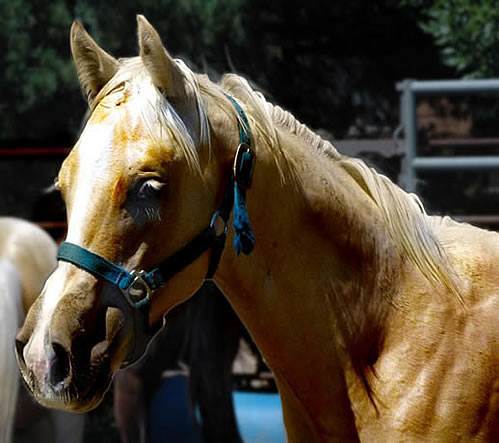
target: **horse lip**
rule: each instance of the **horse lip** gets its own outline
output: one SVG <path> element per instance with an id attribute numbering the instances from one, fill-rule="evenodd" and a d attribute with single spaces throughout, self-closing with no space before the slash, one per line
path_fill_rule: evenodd
<path id="1" fill-rule="evenodd" d="M 90 362 L 101 361 L 106 358 L 109 358 L 108 352 L 111 346 L 112 342 L 112 340 L 110 341 L 106 339 L 100 342 L 93 346 L 91 351 L 90 358 Z"/>
<path id="2" fill-rule="evenodd" d="M 66 409 L 67 401 L 68 397 L 64 393 L 69 388 L 66 386 L 64 387 L 60 386 L 54 387 L 47 384 L 46 383 L 42 389 L 39 382 L 32 371 L 27 369 L 27 368 L 24 364 L 20 363 L 19 366 L 23 381 L 28 390 L 39 403 L 45 407 L 62 409 Z"/>
<path id="3" fill-rule="evenodd" d="M 86 412 L 96 407 L 103 398 L 111 379 L 110 375 L 101 370 L 93 378 L 93 383 L 86 386 L 79 384 L 79 386 L 71 384 L 68 380 L 64 380 L 55 386 L 48 385 L 40 386 L 31 371 L 25 368 L 21 370 L 25 384 L 35 399 L 42 405 L 46 407 L 77 412 Z M 88 395 L 91 390 L 94 395 Z M 101 381 L 104 377 L 105 381 Z"/>

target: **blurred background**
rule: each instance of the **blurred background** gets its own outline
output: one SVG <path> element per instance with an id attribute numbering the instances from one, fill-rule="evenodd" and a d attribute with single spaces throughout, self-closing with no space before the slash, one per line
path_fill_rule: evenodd
<path id="1" fill-rule="evenodd" d="M 115 57 L 137 55 L 135 14 L 144 14 L 159 32 L 170 54 L 185 60 L 194 71 L 207 73 L 215 82 L 224 72 L 235 72 L 247 78 L 269 100 L 292 112 L 298 119 L 332 142 L 342 153 L 360 157 L 409 191 L 417 191 L 430 213 L 453 214 L 456 218 L 494 229 L 499 225 L 497 202 L 499 191 L 499 85 L 495 79 L 499 72 L 499 1 L 495 0 L 217 0 L 50 0 L 0 0 L 0 193 L 0 214 L 34 220 L 59 241 L 64 234 L 65 218 L 63 204 L 50 187 L 62 161 L 76 140 L 87 109 L 70 58 L 69 29 L 73 20 L 78 18 L 97 42 Z M 223 306 L 211 318 L 219 327 L 212 340 L 234 330 L 234 340 L 223 345 L 230 371 L 228 385 L 244 391 L 258 385 L 266 392 L 276 392 L 267 369 L 241 325 L 233 326 L 231 309 Z M 119 442 L 120 435 L 113 409 L 113 387 L 103 404 L 86 418 L 83 441 Z M 235 421 L 236 433 L 216 439 L 203 434 L 205 441 L 238 441 L 242 423 Z M 195 338 L 189 356 L 179 356 L 172 366 L 188 362 L 197 351 Z M 30 441 L 23 427 L 18 429 L 18 441 Z M 140 385 L 141 369 L 129 377 Z M 269 434 L 259 441 L 283 441 Z M 192 338 L 188 325 L 180 334 Z M 233 370 L 237 353 L 240 365 L 238 371 Z M 451 82 L 427 83 L 437 79 Z"/>

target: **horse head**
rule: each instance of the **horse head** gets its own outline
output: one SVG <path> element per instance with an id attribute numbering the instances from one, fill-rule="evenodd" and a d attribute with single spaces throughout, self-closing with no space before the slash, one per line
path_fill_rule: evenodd
<path id="1" fill-rule="evenodd" d="M 152 269 L 204 232 L 215 239 L 219 237 L 220 227 L 214 227 L 214 214 L 223 194 L 233 159 L 225 159 L 217 152 L 219 141 L 212 135 L 215 127 L 233 124 L 232 131 L 225 130 L 225 137 L 237 143 L 237 112 L 231 111 L 207 118 L 208 111 L 200 95 L 199 80 L 182 61 L 173 59 L 165 49 L 156 30 L 143 17 L 138 16 L 139 57 L 117 60 L 99 47 L 78 22 L 73 23 L 71 34 L 71 48 L 81 87 L 92 113 L 78 141 L 60 169 L 57 183 L 67 206 L 68 226 L 66 245 L 70 245 L 69 258 L 61 252 L 58 267 L 47 281 L 17 337 L 17 356 L 22 375 L 35 397 L 46 406 L 82 411 L 96 406 L 107 389 L 115 371 L 138 357 L 145 347 L 139 343 L 140 328 L 159 323 L 165 312 L 194 293 L 202 282 L 209 264 L 209 245 L 196 251 L 192 260 L 159 285 L 153 297 L 131 270 Z M 106 265 L 133 278 L 125 289 L 98 272 Z M 220 88 L 211 92 L 227 109 L 232 106 Z M 140 308 L 145 300 L 149 305 L 144 315 Z"/>

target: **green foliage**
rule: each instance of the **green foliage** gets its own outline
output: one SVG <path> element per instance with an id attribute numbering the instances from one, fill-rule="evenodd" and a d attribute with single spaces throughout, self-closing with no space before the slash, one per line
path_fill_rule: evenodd
<path id="1" fill-rule="evenodd" d="M 417 25 L 418 13 L 412 8 L 399 8 L 399 0 L 316 0 L 310 3 L 299 0 L 252 0 L 244 16 L 246 37 L 251 46 L 247 48 L 247 57 L 233 57 L 234 65 L 273 95 L 272 99 L 294 112 L 297 117 L 314 128 L 324 128 L 339 138 L 349 136 L 390 137 L 392 129 L 398 125 L 398 95 L 394 87 L 395 83 L 405 78 L 439 78 L 449 76 L 448 70 L 443 68 L 431 38 L 422 32 Z"/>
<path id="2" fill-rule="evenodd" d="M 116 55 L 130 56 L 137 53 L 135 14 L 144 12 L 161 34 L 168 36 L 167 46 L 173 53 L 184 52 L 197 57 L 192 60 L 201 66 L 207 60 L 224 59 L 222 42 L 225 38 L 237 43 L 242 37 L 240 10 L 245 0 L 144 0 L 138 5 L 136 1 L 64 0 L 0 0 L 0 66 L 4 67 L 0 72 L 0 140 L 23 139 L 29 143 L 31 139 L 41 140 L 55 139 L 57 143 L 70 143 L 79 127 L 85 107 L 82 101 L 69 50 L 69 31 L 72 21 L 76 18 L 83 22 L 93 37 L 107 50 Z"/>
<path id="3" fill-rule="evenodd" d="M 425 19 L 419 24 L 423 30 L 433 36 L 437 45 L 441 48 L 441 55 L 444 63 L 454 68 L 459 72 L 469 77 L 491 77 L 499 75 L 499 0 L 438 0 L 431 2 L 426 2 L 422 0 L 405 0 L 403 3 L 422 9 Z"/>
<path id="4" fill-rule="evenodd" d="M 0 8 L 3 12 L 0 16 L 0 64 L 5 67 L 0 72 L 1 97 L 0 110 L 0 135 L 3 139 L 26 133 L 28 121 L 23 121 L 22 116 L 26 116 L 30 121 L 35 122 L 31 125 L 36 131 L 38 126 L 36 110 L 44 107 L 61 90 L 76 90 L 75 80 L 67 50 L 67 30 L 71 22 L 71 14 L 64 1 L 51 2 L 16 0 L 0 0 Z"/>

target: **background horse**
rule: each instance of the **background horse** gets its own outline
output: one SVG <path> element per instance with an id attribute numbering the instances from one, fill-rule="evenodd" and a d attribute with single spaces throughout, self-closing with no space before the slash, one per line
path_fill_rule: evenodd
<path id="1" fill-rule="evenodd" d="M 20 277 L 16 269 L 12 263 L 4 258 L 0 258 L 0 323 L 2 326 L 2 331 L 0 334 L 0 353 L 2 357 L 0 360 L 0 443 L 10 442 L 12 433 L 17 398 L 18 386 L 18 371 L 12 344 L 19 326 L 22 322 L 21 291 Z"/>
<path id="2" fill-rule="evenodd" d="M 280 392 L 288 441 L 422 440 L 491 440 L 499 434 L 499 342 L 499 275 L 495 266 L 499 257 L 499 235 L 425 214 L 420 201 L 357 160 L 345 157 L 287 112 L 269 103 L 238 76 L 228 75 L 217 85 L 168 56 L 155 29 L 142 17 L 138 17 L 140 57 L 118 61 L 102 50 L 77 22 L 72 27 L 71 46 L 80 82 L 93 112 L 77 144 L 60 169 L 59 185 L 68 209 L 68 241 L 59 251 L 60 264 L 47 282 L 17 337 L 18 362 L 23 376 L 37 399 L 47 406 L 77 410 L 95 407 L 107 388 L 115 370 L 136 359 L 146 340 L 147 327 L 159 324 L 166 311 L 191 296 L 206 276 L 213 277 L 245 324 L 273 372 Z M 220 248 L 226 233 L 235 246 Z"/>
<path id="3" fill-rule="evenodd" d="M 31 305 L 41 289 L 46 278 L 56 268 L 56 254 L 57 246 L 47 233 L 33 224 L 23 220 L 9 217 L 0 217 L 0 379 L 0 443 L 9 443 L 12 438 L 17 409 L 19 425 L 23 428 L 16 437 L 17 442 L 32 441 L 35 436 L 37 442 L 52 441 L 67 441 L 68 433 L 68 421 L 71 426 L 72 441 L 80 441 L 83 431 L 84 417 L 66 413 L 44 410 L 39 406 L 32 406 L 24 391 L 19 389 L 19 375 L 14 351 L 15 335 L 21 325 L 27 310 Z M 44 415 L 50 415 L 44 427 L 37 426 L 35 418 L 39 418 Z M 22 400 L 20 405 L 18 399 L 19 391 Z M 47 426 L 52 429 L 43 429 Z"/>

